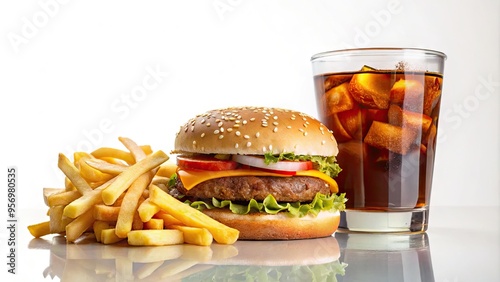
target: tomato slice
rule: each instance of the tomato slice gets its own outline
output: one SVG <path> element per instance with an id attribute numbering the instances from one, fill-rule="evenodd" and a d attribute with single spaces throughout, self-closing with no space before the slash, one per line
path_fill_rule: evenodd
<path id="1" fill-rule="evenodd" d="M 177 164 L 180 168 L 189 169 L 205 170 L 214 171 L 229 170 L 236 169 L 238 163 L 234 161 L 230 160 L 224 160 L 218 159 L 211 157 L 197 157 L 177 156 Z"/>
<path id="2" fill-rule="evenodd" d="M 275 163 L 266 164 L 263 157 L 258 156 L 240 155 L 233 155 L 232 160 L 241 164 L 259 168 L 278 173 L 283 172 L 283 173 L 290 172 L 294 172 L 298 171 L 309 170 L 313 168 L 313 165 L 311 161 L 279 161 Z"/>

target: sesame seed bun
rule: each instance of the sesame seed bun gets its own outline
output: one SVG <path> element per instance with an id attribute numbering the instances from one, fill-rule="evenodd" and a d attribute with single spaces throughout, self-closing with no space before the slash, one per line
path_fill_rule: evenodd
<path id="1" fill-rule="evenodd" d="M 339 153 L 337 143 L 331 131 L 318 120 L 304 113 L 285 109 L 258 107 L 231 107 L 223 109 L 212 110 L 194 117 L 181 127 L 176 136 L 173 153 L 233 154 L 263 155 L 267 153 L 277 154 L 284 153 L 294 153 L 299 155 L 335 156 Z"/>

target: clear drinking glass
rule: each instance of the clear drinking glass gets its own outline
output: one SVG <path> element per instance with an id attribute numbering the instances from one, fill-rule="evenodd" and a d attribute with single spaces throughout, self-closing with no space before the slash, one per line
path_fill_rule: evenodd
<path id="1" fill-rule="evenodd" d="M 371 232 L 418 232 L 427 230 L 436 144 L 444 65 L 447 56 L 439 51 L 411 48 L 362 48 L 325 52 L 314 55 L 311 59 L 313 69 L 316 97 L 319 119 L 332 130 L 339 144 L 339 154 L 336 159 L 343 170 L 336 179 L 341 193 L 347 193 L 346 211 L 342 213 L 340 228 L 352 231 Z"/>

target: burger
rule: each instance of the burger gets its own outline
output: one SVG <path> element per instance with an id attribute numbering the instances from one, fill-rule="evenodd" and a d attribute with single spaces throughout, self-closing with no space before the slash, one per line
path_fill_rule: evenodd
<path id="1" fill-rule="evenodd" d="M 306 114 L 291 110 L 277 108 L 255 107 L 232 107 L 221 109 L 211 110 L 193 117 L 180 127 L 175 139 L 173 154 L 177 155 L 177 170 L 171 182 L 169 193 L 224 224 L 240 231 L 239 239 L 256 240 L 278 240 L 316 238 L 330 236 L 337 230 L 340 219 L 340 213 L 345 207 L 345 198 L 343 194 L 337 196 L 338 186 L 334 179 L 341 170 L 335 159 L 338 152 L 337 142 L 331 131 L 316 119 Z"/>

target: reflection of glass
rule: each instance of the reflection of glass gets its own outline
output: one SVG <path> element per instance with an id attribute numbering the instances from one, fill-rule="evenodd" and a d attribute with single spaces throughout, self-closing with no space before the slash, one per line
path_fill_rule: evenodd
<path id="1" fill-rule="evenodd" d="M 349 265 L 349 270 L 344 277 L 339 277 L 339 281 L 426 281 L 434 281 L 434 277 L 431 259 L 429 241 L 426 233 L 412 234 L 372 234 L 350 233 L 336 233 L 335 235 L 341 248 L 341 260 Z"/>
<path id="2" fill-rule="evenodd" d="M 340 253 L 339 245 L 335 237 L 330 237 L 306 240 L 276 241 L 239 241 L 232 245 L 213 244 L 209 246 L 179 245 L 151 247 L 133 247 L 123 243 L 108 245 L 97 244 L 91 237 L 76 244 L 67 244 L 64 236 L 53 236 L 52 240 L 32 239 L 29 248 L 50 249 L 50 262 L 43 275 L 46 279 L 51 280 L 56 277 L 63 281 L 181 281 L 249 281 L 335 281 L 346 272 L 346 265 L 339 261 Z"/>

